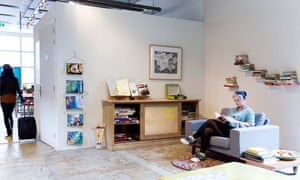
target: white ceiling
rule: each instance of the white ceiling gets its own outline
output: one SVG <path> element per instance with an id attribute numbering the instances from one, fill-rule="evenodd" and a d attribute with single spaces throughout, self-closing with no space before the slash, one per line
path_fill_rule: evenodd
<path id="1" fill-rule="evenodd" d="M 32 27 L 44 16 L 51 7 L 51 5 L 57 0 L 0 0 L 0 31 L 24 32 L 28 32 L 32 31 Z M 114 0 L 129 3 L 134 3 L 147 6 L 153 6 L 162 8 L 161 12 L 155 14 L 153 15 L 162 16 L 203 22 L 203 0 Z M 40 11 L 37 11 L 38 7 L 42 1 L 47 1 L 47 6 L 44 8 L 40 8 Z M 31 25 L 30 23 L 30 19 L 34 15 L 33 20 Z M 67 2 L 70 0 L 58 0 L 57 1 Z M 82 0 L 74 0 L 77 1 L 84 1 Z"/>

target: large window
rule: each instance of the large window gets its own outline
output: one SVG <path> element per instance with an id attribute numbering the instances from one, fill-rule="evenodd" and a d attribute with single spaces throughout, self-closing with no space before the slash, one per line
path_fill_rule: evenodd
<path id="1" fill-rule="evenodd" d="M 20 84 L 23 86 L 31 86 L 34 82 L 34 63 L 33 40 L 32 35 L 14 33 L 10 34 L 3 33 L 5 34 L 0 34 L 0 67 L 4 64 L 9 64 L 14 67 L 19 67 L 21 70 L 21 80 Z"/>

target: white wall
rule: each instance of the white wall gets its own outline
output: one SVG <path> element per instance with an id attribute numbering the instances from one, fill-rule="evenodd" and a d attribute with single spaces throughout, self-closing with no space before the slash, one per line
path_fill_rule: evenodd
<path id="1" fill-rule="evenodd" d="M 181 20 L 145 15 L 122 11 L 105 9 L 62 3 L 57 2 L 34 29 L 35 41 L 38 41 L 39 35 L 45 26 L 55 20 L 55 54 L 54 58 L 55 64 L 56 79 L 55 96 L 57 104 L 56 109 L 58 115 L 52 119 L 57 121 L 58 130 L 57 139 L 57 145 L 56 149 L 64 149 L 79 148 L 66 145 L 66 132 L 71 129 L 66 127 L 66 114 L 64 98 L 65 94 L 65 70 L 64 61 L 71 57 L 74 50 L 79 58 L 85 61 L 84 68 L 84 83 L 86 94 L 85 98 L 84 119 L 84 126 L 82 130 L 84 134 L 84 143 L 81 147 L 87 147 L 94 146 L 94 142 L 92 136 L 94 136 L 92 129 L 97 123 L 102 121 L 102 108 L 101 99 L 108 99 L 106 81 L 110 79 L 117 79 L 126 78 L 130 81 L 137 82 L 148 82 L 151 93 L 151 98 L 164 98 L 164 83 L 179 83 L 183 90 L 184 94 L 191 98 L 198 98 L 202 99 L 204 94 L 203 86 L 204 82 L 203 45 L 204 40 L 203 35 L 203 24 L 198 22 Z M 157 44 L 179 46 L 183 48 L 183 77 L 181 81 L 151 80 L 148 79 L 148 46 L 153 43 Z M 49 123 L 43 119 L 39 119 L 40 123 Z M 51 132 L 46 131 L 40 134 Z"/>
<path id="2" fill-rule="evenodd" d="M 206 0 L 204 3 L 205 15 L 205 83 L 204 114 L 207 116 L 212 116 L 214 111 L 218 110 L 224 106 L 233 106 L 231 98 L 232 91 L 223 87 L 225 77 L 235 75 L 241 88 L 248 91 L 248 104 L 256 111 L 263 111 L 270 117 L 272 124 L 276 124 L 280 126 L 280 147 L 300 151 L 299 111 L 300 105 L 299 101 L 300 97 L 300 86 L 292 87 L 270 87 L 266 86 L 260 81 L 250 76 L 244 72 L 240 72 L 238 67 L 234 66 L 234 55 L 246 52 L 249 56 L 249 62 L 254 63 L 257 68 L 265 68 L 269 70 L 269 73 L 278 73 L 288 70 L 296 70 L 300 77 L 300 25 L 299 21 L 300 13 L 299 9 L 300 5 L 300 1 L 294 0 L 253 0 L 249 1 L 243 0 Z"/>

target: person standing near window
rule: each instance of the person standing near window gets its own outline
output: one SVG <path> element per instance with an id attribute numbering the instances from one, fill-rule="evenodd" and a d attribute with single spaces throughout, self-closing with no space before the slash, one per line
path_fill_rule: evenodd
<path id="1" fill-rule="evenodd" d="M 18 80 L 14 75 L 12 67 L 8 64 L 4 64 L 2 67 L 3 69 L 0 79 L 0 87 L 1 105 L 3 113 L 4 121 L 7 132 L 7 136 L 5 137 L 10 137 L 12 136 L 13 124 L 13 120 L 12 115 L 16 102 L 17 97 L 16 94 L 18 93 L 22 100 L 22 93 L 19 86 Z"/>

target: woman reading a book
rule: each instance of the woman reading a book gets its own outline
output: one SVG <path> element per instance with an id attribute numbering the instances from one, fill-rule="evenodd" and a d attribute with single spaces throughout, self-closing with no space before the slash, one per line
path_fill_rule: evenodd
<path id="1" fill-rule="evenodd" d="M 181 138 L 181 142 L 184 144 L 191 144 L 195 143 L 198 138 L 201 138 L 201 142 L 200 159 L 205 159 L 205 152 L 209 145 L 210 140 L 211 136 L 216 136 L 229 137 L 229 133 L 232 128 L 241 127 L 249 127 L 255 125 L 255 117 L 254 113 L 252 109 L 246 105 L 246 98 L 247 94 L 246 91 L 236 91 L 233 95 L 233 100 L 236 106 L 229 109 L 229 112 L 226 113 L 226 116 L 222 115 L 216 114 L 216 119 L 209 119 L 198 129 L 196 133 L 191 136 L 185 138 Z"/>

